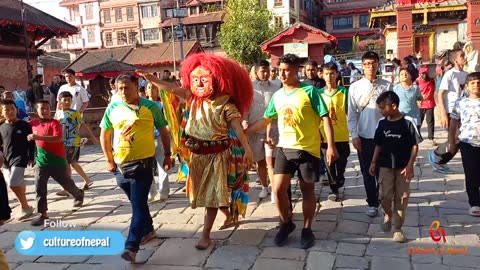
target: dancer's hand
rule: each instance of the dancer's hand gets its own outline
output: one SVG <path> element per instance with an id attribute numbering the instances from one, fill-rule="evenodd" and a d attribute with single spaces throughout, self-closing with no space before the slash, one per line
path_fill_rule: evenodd
<path id="1" fill-rule="evenodd" d="M 376 165 L 375 163 L 371 163 L 370 167 L 369 168 L 369 173 L 371 176 L 375 176 L 376 174 Z"/>
<path id="2" fill-rule="evenodd" d="M 353 147 L 359 152 L 361 152 L 362 148 L 361 146 L 361 142 L 360 138 L 356 137 L 358 138 L 353 138 L 352 141 Z"/>
<path id="3" fill-rule="evenodd" d="M 404 176 L 407 183 L 410 183 L 414 175 L 414 170 L 413 165 L 408 164 L 406 168 L 401 171 L 401 174 Z"/>

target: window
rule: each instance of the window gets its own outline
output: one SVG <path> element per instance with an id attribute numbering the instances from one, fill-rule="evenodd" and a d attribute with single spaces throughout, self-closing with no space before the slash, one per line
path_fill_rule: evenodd
<path id="1" fill-rule="evenodd" d="M 76 18 L 80 17 L 80 11 L 78 6 L 77 6 L 73 8 L 73 17 Z"/>
<path id="2" fill-rule="evenodd" d="M 86 19 L 88 20 L 92 20 L 93 18 L 93 3 L 87 3 L 86 5 L 85 3 L 85 7 Z"/>
<path id="3" fill-rule="evenodd" d="M 283 17 L 281 16 L 275 16 L 274 18 L 274 22 L 275 26 L 279 28 L 283 28 Z"/>
<path id="4" fill-rule="evenodd" d="M 333 18 L 333 28 L 334 30 L 341 29 L 346 29 L 353 28 L 353 22 L 352 17 L 336 17 L 338 18 Z"/>
<path id="5" fill-rule="evenodd" d="M 283 6 L 283 0 L 274 0 L 274 7 L 279 7 Z"/>
<path id="6" fill-rule="evenodd" d="M 105 34 L 106 46 L 112 46 L 113 44 L 113 40 L 112 33 L 107 33 Z"/>
<path id="7" fill-rule="evenodd" d="M 143 29 L 143 40 L 146 41 L 154 41 L 159 40 L 159 30 L 158 28 L 155 28 L 151 29 Z"/>
<path id="8" fill-rule="evenodd" d="M 131 7 L 127 7 L 127 21 L 133 21 L 134 19 L 133 8 Z"/>
<path id="9" fill-rule="evenodd" d="M 191 7 L 189 8 L 190 14 L 190 15 L 194 15 L 197 14 L 197 7 Z"/>
<path id="10" fill-rule="evenodd" d="M 104 22 L 106 23 L 110 23 L 111 21 L 110 9 L 105 9 L 104 11 L 103 9 L 104 18 Z"/>
<path id="11" fill-rule="evenodd" d="M 123 32 L 117 32 L 117 45 L 124 45 L 127 40 L 127 37 L 125 33 Z"/>
<path id="12" fill-rule="evenodd" d="M 368 13 L 367 15 L 360 15 L 359 19 L 360 21 L 359 26 L 362 27 L 368 27 L 369 17 Z"/>
<path id="13" fill-rule="evenodd" d="M 122 12 L 121 8 L 116 8 L 115 11 L 115 18 L 116 22 L 122 22 Z"/>
<path id="14" fill-rule="evenodd" d="M 150 5 L 148 6 L 142 6 L 141 9 L 141 14 L 142 18 L 147 18 L 158 17 L 158 10 L 156 5 Z"/>
<path id="15" fill-rule="evenodd" d="M 95 41 L 95 26 L 88 26 L 87 29 L 87 42 L 90 43 L 94 43 Z"/>
<path id="16" fill-rule="evenodd" d="M 136 38 L 137 32 L 133 31 L 135 30 L 130 30 L 128 33 L 128 40 L 130 44 L 132 44 L 136 43 Z"/>

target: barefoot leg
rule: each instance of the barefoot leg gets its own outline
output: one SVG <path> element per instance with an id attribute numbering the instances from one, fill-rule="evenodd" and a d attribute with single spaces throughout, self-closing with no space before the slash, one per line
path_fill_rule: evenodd
<path id="1" fill-rule="evenodd" d="M 212 228 L 214 222 L 217 214 L 218 210 L 217 208 L 206 208 L 206 210 L 204 218 L 204 224 L 203 229 L 202 236 L 195 247 L 200 250 L 202 250 L 206 249 L 210 246 L 211 242 L 210 235 Z"/>

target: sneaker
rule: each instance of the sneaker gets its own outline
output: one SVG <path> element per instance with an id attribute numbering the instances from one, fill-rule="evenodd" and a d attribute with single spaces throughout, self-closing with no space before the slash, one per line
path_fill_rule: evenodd
<path id="1" fill-rule="evenodd" d="M 428 160 L 431 166 L 436 170 L 441 173 L 448 173 L 450 170 L 448 166 L 443 164 L 439 164 L 440 158 L 434 151 L 430 151 L 428 155 Z"/>
<path id="2" fill-rule="evenodd" d="M 150 193 L 149 196 L 149 200 L 147 201 L 152 202 L 157 200 L 157 196 L 159 193 L 156 189 L 155 191 Z"/>
<path id="3" fill-rule="evenodd" d="M 366 215 L 372 217 L 376 217 L 378 213 L 378 208 L 376 207 L 368 207 L 367 212 L 366 210 Z"/>
<path id="4" fill-rule="evenodd" d="M 41 215 L 37 217 L 32 220 L 31 223 L 32 226 L 40 226 L 44 225 L 44 221 L 50 218 L 46 217 L 45 217 Z"/>
<path id="5" fill-rule="evenodd" d="M 329 186 L 330 184 L 330 182 L 327 175 L 325 174 L 324 174 L 320 176 L 320 181 L 321 185 L 325 186 Z"/>
<path id="6" fill-rule="evenodd" d="M 260 199 L 264 199 L 268 196 L 269 190 L 268 192 L 268 187 L 263 187 L 260 193 L 259 192 L 259 197 Z"/>
<path id="7" fill-rule="evenodd" d="M 382 224 L 382 230 L 385 232 L 390 232 L 392 227 L 392 223 L 391 220 L 387 220 L 387 221 L 384 220 Z"/>
<path id="8" fill-rule="evenodd" d="M 81 193 L 81 197 L 74 200 L 74 202 L 73 206 L 76 207 L 81 207 L 83 205 L 84 199 L 84 190 L 80 190 Z"/>
<path id="9" fill-rule="evenodd" d="M 469 211 L 469 215 L 476 217 L 480 217 L 480 207 L 478 206 L 475 206 L 471 207 Z"/>
<path id="10" fill-rule="evenodd" d="M 336 202 L 334 201 L 337 201 L 338 197 L 338 193 L 330 193 L 328 196 L 328 200 Z"/>
<path id="11" fill-rule="evenodd" d="M 69 197 L 70 195 L 66 190 L 62 190 L 62 191 L 56 193 L 57 196 L 65 197 Z"/>
<path id="12" fill-rule="evenodd" d="M 283 223 L 280 225 L 280 229 L 278 233 L 276 235 L 274 241 L 275 244 L 280 247 L 286 244 L 286 242 L 290 233 L 291 233 L 295 230 L 296 226 L 291 220 L 287 223 Z"/>
<path id="13" fill-rule="evenodd" d="M 395 232 L 393 236 L 393 240 L 399 243 L 405 243 L 407 239 L 406 238 L 403 232 L 404 231 L 399 231 Z"/>
<path id="14" fill-rule="evenodd" d="M 20 214 L 17 218 L 17 220 L 21 221 L 31 216 L 34 212 L 34 208 L 30 206 L 28 208 L 24 209 L 22 209 Z"/>
<path id="15" fill-rule="evenodd" d="M 145 244 L 151 240 L 157 238 L 157 236 L 155 232 L 155 231 L 152 230 L 152 231 L 147 234 L 143 237 L 142 238 L 140 244 L 140 245 L 144 245 Z"/>
<path id="16" fill-rule="evenodd" d="M 133 263 L 135 262 L 137 252 L 131 250 L 127 248 L 121 253 L 121 258 L 125 260 L 126 261 Z"/>
<path id="17" fill-rule="evenodd" d="M 159 199 L 160 201 L 164 201 L 168 199 L 169 197 L 169 195 L 160 194 Z"/>
<path id="18" fill-rule="evenodd" d="M 315 241 L 315 237 L 311 229 L 309 228 L 303 228 L 301 234 L 301 248 L 303 249 L 307 249 L 313 246 Z"/>

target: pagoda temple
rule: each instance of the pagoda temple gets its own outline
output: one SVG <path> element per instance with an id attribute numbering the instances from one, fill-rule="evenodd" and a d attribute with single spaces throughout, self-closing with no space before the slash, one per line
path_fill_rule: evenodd
<path id="1" fill-rule="evenodd" d="M 424 62 L 432 61 L 435 53 L 452 48 L 454 43 L 458 41 L 464 42 L 471 40 L 476 44 L 480 45 L 480 1 L 473 0 L 397 0 L 389 3 L 383 6 L 372 10 L 370 14 L 369 27 L 383 29 L 385 40 L 386 57 L 391 59 L 395 57 L 401 59 L 412 54 L 422 57 Z"/>

